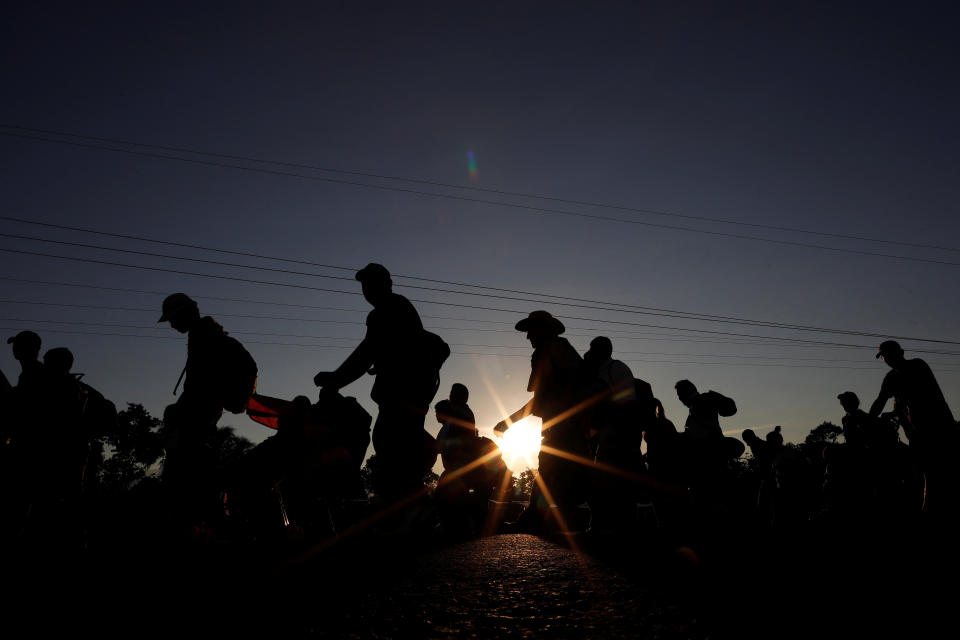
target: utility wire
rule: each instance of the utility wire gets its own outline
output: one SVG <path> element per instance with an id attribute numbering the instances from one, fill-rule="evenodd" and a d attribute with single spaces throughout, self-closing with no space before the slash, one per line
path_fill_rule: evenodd
<path id="1" fill-rule="evenodd" d="M 741 234 L 707 230 L 600 215 L 464 196 L 381 185 L 275 170 L 159 154 L 41 137 L 0 131 L 0 135 L 11 137 L 106 151 L 187 163 L 305 179 L 415 195 L 513 208 L 541 214 L 598 220 L 707 235 L 829 251 L 949 266 L 960 266 L 957 262 L 860 250 Z"/>
<path id="2" fill-rule="evenodd" d="M 156 309 L 151 309 L 139 307 L 121 307 L 102 305 L 93 305 L 69 303 L 59 303 L 39 301 L 0 299 L 0 303 L 64 307 L 117 311 L 127 311 L 155 313 Z M 785 338 L 770 336 L 747 336 L 766 340 L 796 342 L 806 345 L 863 349 L 874 349 L 872 345 L 867 345 L 806 340 L 797 338 Z M 358 321 L 330 321 L 322 319 L 301 318 L 218 313 L 219 317 L 233 317 L 251 319 L 262 319 L 307 322 L 334 323 L 360 325 L 366 324 Z M 436 330 L 467 331 L 491 331 L 500 332 L 502 330 L 455 327 L 443 327 L 431 326 L 427 329 Z M 949 356 L 960 355 L 960 351 L 949 351 L 931 350 L 911 348 L 914 352 Z M 660 327 L 681 331 L 716 333 L 725 333 L 705 330 L 664 327 Z M 762 346 L 792 346 L 788 345 L 775 344 Z M 635 323 L 618 323 L 622 324 L 637 324 Z M 518 332 L 506 330 L 515 334 Z M 593 321 L 592 319 L 580 319 Z"/>
<path id="3" fill-rule="evenodd" d="M 744 319 L 734 320 L 703 316 L 694 317 L 687 315 L 605 307 L 569 302 L 559 302 L 473 292 L 468 292 L 414 285 L 398 285 L 404 287 L 442 293 L 449 293 L 540 304 L 548 303 L 563 306 L 588 309 L 596 311 L 608 311 L 719 323 L 785 329 L 800 331 L 867 337 L 874 337 L 935 343 L 960 345 L 959 341 L 903 336 L 801 325 Z M 198 258 L 194 258 L 97 245 L 14 234 L 0 233 L 1 237 L 137 255 L 264 271 L 337 280 L 353 281 L 353 278 L 251 265 Z"/>
<path id="4" fill-rule="evenodd" d="M 725 358 L 755 360 L 771 360 L 793 362 L 864 363 L 863 359 L 790 357 L 753 355 L 731 354 L 643 351 L 626 351 L 618 350 L 616 356 L 655 356 L 705 358 Z M 27 318 L 0 318 L 0 322 L 55 324 L 82 326 L 147 330 L 161 330 L 168 331 L 167 327 L 125 324 Z M 249 336 L 258 336 L 358 342 L 358 337 L 331 336 L 321 335 L 249 331 L 245 330 L 237 331 L 230 330 L 230 335 Z M 515 345 L 465 343 L 449 342 L 449 346 L 481 348 L 530 350 L 528 345 L 519 346 Z"/>
<path id="5" fill-rule="evenodd" d="M 629 212 L 645 215 L 653 215 L 794 233 L 916 248 L 960 252 L 960 248 L 948 246 L 906 242 L 852 234 L 845 234 L 759 223 L 754 223 L 715 217 L 686 214 L 661 210 L 551 196 L 468 185 L 449 183 L 425 179 L 389 175 L 309 164 L 198 150 L 182 147 L 159 145 L 113 138 L 92 136 L 54 130 L 33 128 L 16 125 L 0 124 L 4 128 L 39 134 L 65 136 L 80 139 L 152 149 L 163 151 L 196 155 L 332 173 L 469 191 L 505 196 L 516 197 Z"/>
<path id="6" fill-rule="evenodd" d="M 860 367 L 821 365 L 803 365 L 772 363 L 739 363 L 684 361 L 639 359 L 635 358 L 624 361 L 629 363 L 684 365 L 706 365 L 756 367 L 836 369 L 871 371 L 876 367 Z M 110 337 L 121 337 L 143 339 L 184 340 L 178 336 L 165 336 L 68 330 L 44 329 L 50 333 Z M 340 350 L 353 349 L 348 346 L 259 341 L 245 341 L 246 344 L 316 348 L 321 349 L 336 349 Z M 494 357 L 504 357 L 527 358 L 525 354 L 495 353 L 489 353 L 451 350 L 453 354 Z M 19 327 L 0 327 L 0 331 L 17 331 Z M 948 373 L 960 372 L 960 370 L 940 369 L 940 371 Z"/>
<path id="7" fill-rule="evenodd" d="M 396 277 L 414 280 L 494 291 L 585 303 L 664 313 L 677 314 L 694 319 L 712 319 L 811 328 L 816 328 L 803 325 L 791 325 L 786 323 L 679 310 L 565 296 L 452 281 L 439 280 L 399 274 L 392 274 Z M 52 228 L 157 244 L 165 245 L 295 264 L 355 272 L 356 268 L 314 262 L 218 248 L 193 244 L 161 240 L 139 236 L 109 232 L 87 228 L 56 224 L 8 216 L 0 216 L 1 220 Z M 57 242 L 31 236 L 18 236 L 8 234 L 12 237 L 49 242 Z M 433 289 L 411 285 L 397 285 L 412 288 Z M 81 245 L 90 248 L 104 248 L 97 245 Z M 320 276 L 349 280 L 350 278 L 330 276 Z M 469 295 L 484 295 L 467 292 L 459 292 Z M 303 275 L 318 275 L 298 272 L 291 272 Z M 439 290 L 445 292 L 450 290 Z"/>
<path id="8" fill-rule="evenodd" d="M 763 339 L 705 340 L 688 337 L 680 337 L 673 333 L 626 331 L 609 332 L 597 327 L 583 327 L 569 326 L 566 335 L 573 337 L 594 337 L 596 333 L 586 334 L 577 334 L 570 331 L 604 331 L 605 335 L 625 340 L 647 340 L 675 342 L 793 347 L 804 347 L 808 345 L 780 344 L 771 344 Z M 169 291 L 150 290 L 103 286 L 44 280 L 16 278 L 0 276 L 0 281 L 82 288 L 114 292 L 146 294 L 164 296 L 168 295 Z M 222 297 L 195 293 L 193 297 L 202 300 L 212 300 L 318 310 L 368 313 L 370 309 L 359 309 L 287 303 L 254 299 Z M 500 324 L 513 326 L 515 322 L 509 321 L 443 316 L 420 314 L 420 318 L 492 324 Z M 516 334 L 516 329 L 487 329 L 471 327 L 455 327 L 447 330 L 509 333 Z M 34 301 L 18 300 L 6 300 L 12 304 L 43 304 Z M 126 309 L 154 313 L 156 310 L 140 309 Z M 110 308 L 114 310 L 125 310 L 120 308 Z M 288 320 L 298 320 L 293 317 Z"/>
<path id="9" fill-rule="evenodd" d="M 110 266 L 117 266 L 136 269 L 234 281 L 315 291 L 339 293 L 350 295 L 360 295 L 359 293 L 295 284 L 256 280 L 231 276 L 208 274 L 140 265 L 133 265 L 108 261 L 4 248 L 0 248 L 0 252 L 51 258 Z M 557 316 L 557 318 L 649 328 L 662 329 L 738 337 L 757 338 L 769 340 L 813 344 L 826 346 L 872 348 L 867 346 L 796 338 L 792 338 L 679 327 L 641 323 L 570 316 Z M 498 311 L 521 314 L 526 312 L 513 309 L 505 309 L 440 301 L 409 299 L 413 302 L 476 309 L 488 311 Z M 919 348 L 914 350 L 920 352 Z"/>

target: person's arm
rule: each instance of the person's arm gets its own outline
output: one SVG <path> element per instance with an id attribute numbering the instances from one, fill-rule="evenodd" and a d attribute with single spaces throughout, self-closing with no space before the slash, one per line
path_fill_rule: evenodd
<path id="1" fill-rule="evenodd" d="M 872 404 L 869 411 L 869 415 L 874 418 L 879 417 L 887 402 L 892 395 L 882 387 L 878 396 Z"/>
<path id="2" fill-rule="evenodd" d="M 494 431 L 498 433 L 503 433 L 514 423 L 523 419 L 532 413 L 533 399 L 531 398 L 525 405 L 509 416 L 500 422 L 494 427 Z"/>
<path id="3" fill-rule="evenodd" d="M 337 390 L 348 385 L 358 379 L 369 370 L 373 363 L 373 351 L 369 340 L 364 339 L 338 368 L 332 372 L 319 372 L 314 378 L 315 386 Z"/>
<path id="4" fill-rule="evenodd" d="M 894 391 L 895 383 L 893 379 L 895 372 L 890 370 L 884 378 L 881 384 L 881 388 L 879 394 L 872 404 L 868 413 L 873 417 L 879 417 L 889 399 L 894 396 Z"/>

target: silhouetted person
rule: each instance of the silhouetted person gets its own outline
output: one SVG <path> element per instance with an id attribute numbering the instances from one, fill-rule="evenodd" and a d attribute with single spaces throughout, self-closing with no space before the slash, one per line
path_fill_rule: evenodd
<path id="1" fill-rule="evenodd" d="M 166 407 L 163 418 L 167 440 L 162 479 L 170 494 L 173 524 L 204 528 L 211 527 L 219 494 L 216 470 L 218 459 L 214 444 L 218 422 L 224 410 L 223 389 L 224 368 L 223 347 L 227 333 L 211 316 L 201 316 L 197 303 L 184 293 L 174 293 L 163 301 L 162 314 L 158 322 L 169 322 L 173 329 L 187 335 L 187 361 L 182 375 L 183 388 L 176 402 Z"/>
<path id="2" fill-rule="evenodd" d="M 385 483 L 388 500 L 395 500 L 422 490 L 424 476 L 436 458 L 435 443 L 424 427 L 425 418 L 439 385 L 439 369 L 449 350 L 438 338 L 424 331 L 420 316 L 408 299 L 393 292 L 391 274 L 382 265 L 370 263 L 354 276 L 361 284 L 364 297 L 373 307 L 366 320 L 367 330 L 364 339 L 334 372 L 319 372 L 314 378 L 315 385 L 325 388 L 339 389 L 355 381 L 368 371 L 377 375 L 370 395 L 379 408 L 373 431 L 373 445 L 384 475 L 389 481 Z"/>
<path id="3" fill-rule="evenodd" d="M 676 383 L 675 388 L 678 398 L 689 410 L 681 438 L 686 475 L 691 487 L 695 489 L 695 494 L 716 495 L 720 490 L 717 482 L 725 468 L 728 456 L 727 443 L 719 424 L 719 416 L 733 416 L 736 412 L 736 406 L 733 400 L 715 391 L 699 392 L 693 383 L 688 380 L 681 380 Z"/>
<path id="4" fill-rule="evenodd" d="M 597 531 L 607 529 L 615 529 L 627 524 L 634 513 L 636 501 L 631 494 L 634 484 L 629 474 L 638 474 L 642 465 L 642 429 L 633 373 L 625 363 L 612 357 L 613 347 L 609 338 L 600 335 L 591 341 L 589 350 L 583 355 L 585 378 L 593 381 L 600 400 L 592 408 L 589 415 L 592 429 L 591 452 L 596 463 L 591 484 L 591 529 Z"/>
<path id="5" fill-rule="evenodd" d="M 884 378 L 880 391 L 869 412 L 870 416 L 879 417 L 889 399 L 893 399 L 898 417 L 924 476 L 922 511 L 941 517 L 957 515 L 958 475 L 954 465 L 958 440 L 958 426 L 934 375 L 927 363 L 920 359 L 906 359 L 902 348 L 897 342 L 889 340 L 881 343 L 876 358 L 882 358 L 891 369 Z"/>
<path id="6" fill-rule="evenodd" d="M 17 383 L 5 396 L 4 409 L 4 447 L 5 451 L 4 488 L 4 533 L 8 536 L 24 536 L 23 527 L 27 520 L 31 503 L 43 492 L 42 477 L 37 467 L 42 463 L 44 434 L 49 423 L 47 419 L 49 405 L 45 396 L 46 378 L 43 366 L 39 359 L 42 342 L 40 336 L 32 331 L 22 331 L 6 340 L 12 347 L 13 355 L 20 365 Z"/>
<path id="7" fill-rule="evenodd" d="M 588 378 L 597 381 L 603 397 L 592 412 L 592 427 L 596 434 L 594 453 L 598 460 L 615 464 L 628 462 L 620 458 L 639 444 L 638 411 L 634 375 L 625 363 L 612 357 L 613 348 L 610 339 L 600 335 L 591 341 L 590 348 L 583 356 L 585 373 Z"/>
<path id="8" fill-rule="evenodd" d="M 752 429 L 745 429 L 741 435 L 743 442 L 750 448 L 752 456 L 756 461 L 759 468 L 769 468 L 772 462 L 772 455 L 768 444 L 765 439 L 761 439 Z"/>
<path id="9" fill-rule="evenodd" d="M 771 449 L 773 455 L 777 455 L 784 445 L 784 439 L 782 433 L 782 427 L 778 424 L 774 429 L 766 434 L 765 439 Z"/>
<path id="10" fill-rule="evenodd" d="M 736 406 L 733 400 L 714 391 L 699 393 L 694 384 L 688 380 L 679 380 L 675 386 L 678 398 L 689 410 L 685 425 L 684 432 L 689 438 L 699 440 L 724 436 L 719 424 L 719 416 L 727 417 L 736 414 Z"/>
<path id="11" fill-rule="evenodd" d="M 549 495 L 563 512 L 581 502 L 585 495 L 583 465 L 589 454 L 587 427 L 576 406 L 583 398 L 582 359 L 569 342 L 560 336 L 565 330 L 564 324 L 545 311 L 534 311 L 515 325 L 518 331 L 525 332 L 534 349 L 531 361 L 531 374 L 526 389 L 534 395 L 525 405 L 495 426 L 495 431 L 501 433 L 507 430 L 511 424 L 532 414 L 542 419 L 542 448 L 539 455 L 539 482 L 534 486 L 528 507 L 519 520 L 519 528 L 535 530 L 543 526 L 543 515 L 550 505 L 540 489 L 540 482 L 546 485 Z M 570 461 L 564 454 L 578 458 L 580 462 Z"/>
<path id="12" fill-rule="evenodd" d="M 43 366 L 39 359 L 42 342 L 38 334 L 32 331 L 21 331 L 15 336 L 8 338 L 7 342 L 12 345 L 14 358 L 19 362 L 21 369 L 18 380 L 17 387 L 23 390 L 28 388 L 32 389 L 42 385 Z"/>
<path id="13" fill-rule="evenodd" d="M 75 358 L 68 348 L 58 347 L 47 351 L 43 360 L 44 384 L 43 395 L 44 401 L 43 428 L 37 430 L 29 440 L 35 449 L 34 498 L 31 507 L 31 528 L 35 531 L 50 533 L 54 531 L 62 544 L 77 545 L 82 528 L 81 496 L 86 484 L 92 479 L 87 476 L 87 466 L 95 428 L 104 426 L 96 422 L 104 408 L 101 403 L 109 404 L 115 419 L 115 408 L 98 393 L 80 381 L 77 375 L 70 373 Z"/>
<path id="14" fill-rule="evenodd" d="M 676 457 L 677 441 L 678 432 L 673 422 L 667 417 L 661 401 L 655 397 L 653 401 L 654 411 L 654 420 L 647 425 L 643 433 L 643 437 L 647 446 L 646 453 L 647 467 L 650 473 L 660 480 L 667 480 L 675 475 L 677 467 Z"/>
<path id="15" fill-rule="evenodd" d="M 775 453 L 774 446 L 765 439 L 761 439 L 752 429 L 745 429 L 741 435 L 742 440 L 749 447 L 757 469 L 757 490 L 755 506 L 761 522 L 765 525 L 771 524 L 773 512 L 773 502 L 775 498 L 775 484 L 773 462 Z"/>
<path id="16" fill-rule="evenodd" d="M 474 415 L 467 402 L 469 396 L 467 387 L 457 382 L 452 388 L 448 398 L 437 403 L 434 408 L 437 420 L 442 426 L 437 436 L 437 443 L 440 455 L 445 471 L 453 471 L 470 463 L 476 459 L 479 434 L 476 427 Z"/>
<path id="17" fill-rule="evenodd" d="M 448 397 L 434 405 L 436 420 L 442 425 L 437 437 L 437 444 L 444 469 L 433 494 L 441 508 L 441 521 L 444 532 L 450 535 L 472 535 L 476 533 L 485 516 L 490 485 L 487 475 L 487 466 L 478 462 L 485 452 L 481 450 L 481 439 L 476 428 L 474 415 L 467 402 L 469 396 L 467 386 L 455 382 Z"/>

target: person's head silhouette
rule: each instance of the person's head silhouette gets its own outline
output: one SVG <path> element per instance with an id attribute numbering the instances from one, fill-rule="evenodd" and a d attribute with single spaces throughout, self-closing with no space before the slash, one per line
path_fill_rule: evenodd
<path id="1" fill-rule="evenodd" d="M 515 329 L 519 331 L 526 332 L 527 338 L 535 348 L 545 340 L 561 335 L 565 330 L 563 323 L 552 316 L 549 312 L 541 310 L 531 312 L 526 318 L 521 320 L 515 325 Z"/>
<path id="2" fill-rule="evenodd" d="M 190 329 L 200 318 L 198 306 L 196 302 L 184 293 L 174 293 L 166 297 L 162 305 L 162 315 L 157 322 L 169 322 L 172 328 L 181 333 L 187 333 Z"/>
<path id="3" fill-rule="evenodd" d="M 369 303 L 375 307 L 383 301 L 392 291 L 392 280 L 389 271 L 381 265 L 376 263 L 370 263 L 355 274 L 355 279 L 361 283 L 363 296 Z"/>

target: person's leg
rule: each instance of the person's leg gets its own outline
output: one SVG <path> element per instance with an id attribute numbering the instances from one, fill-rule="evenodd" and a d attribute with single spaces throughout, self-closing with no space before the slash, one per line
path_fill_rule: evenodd
<path id="1" fill-rule="evenodd" d="M 424 449 L 423 424 L 425 416 L 414 409 L 395 405 L 381 405 L 373 431 L 373 444 L 382 473 L 379 489 L 382 496 L 389 501 L 397 501 L 423 489 L 424 463 L 425 456 Z"/>

